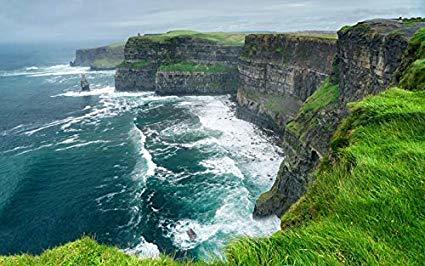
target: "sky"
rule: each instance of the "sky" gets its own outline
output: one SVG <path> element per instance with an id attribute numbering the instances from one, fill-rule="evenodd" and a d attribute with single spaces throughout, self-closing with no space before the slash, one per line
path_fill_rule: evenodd
<path id="1" fill-rule="evenodd" d="M 371 18 L 384 18 L 425 16 L 425 0 L 297 0 L 171 0 L 167 1 L 163 0 L 0 0 L 0 41 L 9 43 L 18 42 L 102 40 L 123 40 L 138 33 L 154 33 L 177 29 L 190 29 L 204 31 L 277 31 L 281 32 L 303 30 L 336 30 L 344 25 Z"/>

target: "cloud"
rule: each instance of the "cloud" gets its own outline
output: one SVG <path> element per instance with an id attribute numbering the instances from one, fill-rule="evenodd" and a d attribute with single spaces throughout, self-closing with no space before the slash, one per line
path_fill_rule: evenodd
<path id="1" fill-rule="evenodd" d="M 180 28 L 189 28 L 197 30 L 248 31 L 257 30 L 284 31 L 316 29 L 336 29 L 345 24 L 349 24 L 366 18 L 381 17 L 415 16 L 424 15 L 425 9 L 422 0 L 365 0 L 351 1 L 329 0 L 307 0 L 303 1 L 289 0 L 217 0 L 213 1 L 197 0 L 176 0 L 172 1 L 160 0 L 72 0 L 65 1 L 49 0 L 31 0 L 9 1 L 4 0 L 0 12 L 0 22 L 2 26 L 2 41 L 12 42 L 17 41 L 54 40 L 123 39 L 138 32 L 157 32 Z"/>

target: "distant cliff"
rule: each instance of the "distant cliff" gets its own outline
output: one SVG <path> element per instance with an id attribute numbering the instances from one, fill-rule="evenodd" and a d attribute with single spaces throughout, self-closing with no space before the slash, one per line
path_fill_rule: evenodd
<path id="1" fill-rule="evenodd" d="M 125 46 L 125 61 L 118 67 L 115 79 L 115 88 L 120 91 L 152 91 L 156 90 L 158 94 L 219 94 L 236 92 L 236 82 L 238 78 L 236 68 L 244 41 L 244 35 L 228 33 L 201 33 L 190 31 L 174 31 L 163 34 L 137 36 L 129 38 Z"/>
<path id="2" fill-rule="evenodd" d="M 93 70 L 98 70 L 115 69 L 124 59 L 124 43 L 118 43 L 112 45 L 95 48 L 87 49 L 78 49 L 76 52 L 75 60 L 69 64 L 72 66 L 85 66 L 89 67 Z"/>

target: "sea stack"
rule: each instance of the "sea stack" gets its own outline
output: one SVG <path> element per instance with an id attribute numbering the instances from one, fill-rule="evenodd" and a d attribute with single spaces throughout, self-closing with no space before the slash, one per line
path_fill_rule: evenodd
<path id="1" fill-rule="evenodd" d="M 84 73 L 83 75 L 82 73 L 81 78 L 80 84 L 82 91 L 90 91 L 90 86 L 89 82 L 88 82 L 86 77 Z"/>

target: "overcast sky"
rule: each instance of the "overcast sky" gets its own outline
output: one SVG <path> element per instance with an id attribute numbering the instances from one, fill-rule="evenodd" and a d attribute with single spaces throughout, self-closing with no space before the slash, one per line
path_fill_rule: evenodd
<path id="1" fill-rule="evenodd" d="M 207 31 L 283 31 L 306 30 L 335 30 L 343 25 L 370 18 L 379 17 L 391 18 L 396 17 L 425 16 L 425 0 L 298 0 L 212 0 L 208 1 L 200 0 L 131 0 L 0 0 L 0 42 L 6 42 L 90 40 L 117 40 L 124 39 L 139 32 L 144 33 L 160 32 L 175 29 L 191 29 Z"/>

